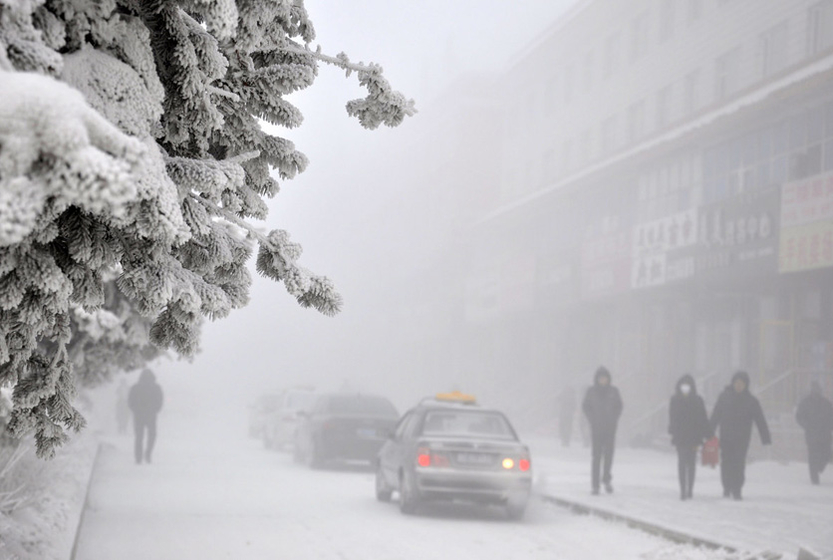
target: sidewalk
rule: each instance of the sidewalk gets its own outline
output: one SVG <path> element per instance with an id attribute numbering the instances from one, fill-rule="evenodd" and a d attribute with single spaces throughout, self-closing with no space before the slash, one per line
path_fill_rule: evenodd
<path id="1" fill-rule="evenodd" d="M 777 552 L 794 559 L 801 547 L 825 558 L 833 558 L 833 469 L 823 473 L 821 486 L 811 486 L 806 463 L 781 464 L 769 461 L 747 464 L 743 501 L 722 499 L 719 469 L 698 466 L 693 500 L 680 501 L 677 477 L 676 454 L 671 450 L 666 453 L 649 449 L 617 448 L 613 468 L 615 494 L 594 496 L 590 492 L 590 450 L 579 445 L 564 449 L 557 442 L 539 438 L 528 440 L 532 452 L 537 491 L 543 495 L 624 516 L 748 552 Z"/>

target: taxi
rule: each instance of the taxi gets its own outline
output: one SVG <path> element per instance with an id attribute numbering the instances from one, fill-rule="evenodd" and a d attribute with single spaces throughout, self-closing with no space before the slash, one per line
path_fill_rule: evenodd
<path id="1" fill-rule="evenodd" d="M 531 459 L 528 447 L 520 441 L 509 420 L 500 411 L 479 406 L 473 396 L 454 391 L 427 398 L 403 415 L 378 454 L 375 469 L 375 488 L 377 500 L 388 502 L 394 491 L 398 493 L 400 510 L 406 514 L 415 513 L 423 503 L 433 501 L 460 501 L 503 506 L 510 519 L 520 519 L 523 515 L 531 493 L 532 479 Z"/>

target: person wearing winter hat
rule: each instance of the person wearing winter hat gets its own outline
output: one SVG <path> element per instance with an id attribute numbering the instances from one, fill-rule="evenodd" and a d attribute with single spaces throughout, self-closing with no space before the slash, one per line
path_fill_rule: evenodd
<path id="1" fill-rule="evenodd" d="M 737 500 L 742 499 L 742 490 L 745 480 L 745 468 L 748 449 L 750 443 L 753 423 L 755 424 L 763 444 L 768 446 L 771 442 L 771 435 L 759 401 L 749 391 L 750 377 L 745 371 L 739 371 L 734 374 L 731 383 L 720 395 L 712 412 L 710 424 L 713 431 L 719 431 L 721 462 L 721 478 L 725 497 L 732 497 Z"/>
<path id="2" fill-rule="evenodd" d="M 592 456 L 591 477 L 593 494 L 599 494 L 600 480 L 604 485 L 608 494 L 613 492 L 611 471 L 615 444 L 615 438 L 618 421 L 623 407 L 621 397 L 617 388 L 612 386 L 610 372 L 602 366 L 597 369 L 594 378 L 594 384 L 587 390 L 582 405 L 582 409 L 589 422 L 591 432 Z"/>
<path id="3" fill-rule="evenodd" d="M 669 405 L 669 431 L 672 443 L 677 448 L 678 462 L 678 472 L 681 499 L 686 500 L 692 497 L 696 468 L 697 449 L 703 442 L 711 437 L 712 433 L 704 401 L 701 396 L 697 394 L 694 378 L 687 373 L 677 382 L 675 394 L 671 397 Z"/>

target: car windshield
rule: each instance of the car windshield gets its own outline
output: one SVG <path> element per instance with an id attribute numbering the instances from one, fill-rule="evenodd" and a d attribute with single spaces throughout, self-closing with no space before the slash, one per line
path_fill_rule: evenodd
<path id="1" fill-rule="evenodd" d="M 395 408 L 388 400 L 381 397 L 377 397 L 361 395 L 354 396 L 338 396 L 330 397 L 327 408 L 328 412 L 334 414 L 365 414 L 377 416 L 399 417 Z"/>
<path id="2" fill-rule="evenodd" d="M 439 435 L 477 437 L 485 437 L 505 439 L 515 439 L 515 435 L 507 420 L 500 414 L 495 412 L 445 410 L 441 411 L 432 411 L 427 413 L 423 427 L 423 435 Z"/>
<path id="3" fill-rule="evenodd" d="M 285 403 L 286 408 L 294 410 L 305 410 L 309 409 L 316 396 L 314 392 L 299 392 L 295 393 L 290 393 L 287 397 Z"/>

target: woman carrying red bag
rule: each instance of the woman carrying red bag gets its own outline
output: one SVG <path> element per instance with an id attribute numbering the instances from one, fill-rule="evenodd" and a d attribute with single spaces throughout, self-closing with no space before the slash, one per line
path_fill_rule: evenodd
<path id="1" fill-rule="evenodd" d="M 681 501 L 692 498 L 693 488 L 696 470 L 697 449 L 706 440 L 712 438 L 712 433 L 704 401 L 697 393 L 694 378 L 686 373 L 677 383 L 675 393 L 671 398 L 669 406 L 669 431 L 678 456 L 678 471 Z"/>

